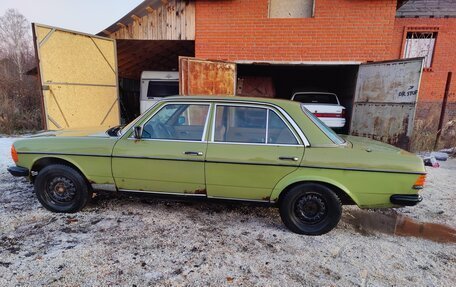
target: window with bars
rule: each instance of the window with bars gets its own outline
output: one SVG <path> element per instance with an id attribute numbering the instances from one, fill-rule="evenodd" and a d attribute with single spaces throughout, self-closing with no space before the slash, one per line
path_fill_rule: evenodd
<path id="1" fill-rule="evenodd" d="M 431 68 L 435 46 L 437 32 L 431 31 L 414 31 L 412 32 L 407 32 L 405 42 L 403 58 L 407 58 L 424 57 L 424 68 Z"/>
<path id="2" fill-rule="evenodd" d="M 269 18 L 308 18 L 313 17 L 314 5 L 314 0 L 269 0 Z"/>

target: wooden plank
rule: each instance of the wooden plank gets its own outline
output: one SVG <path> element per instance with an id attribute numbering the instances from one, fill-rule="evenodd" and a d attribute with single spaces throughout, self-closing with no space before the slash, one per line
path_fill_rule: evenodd
<path id="1" fill-rule="evenodd" d="M 168 0 L 163 2 L 161 6 L 155 9 L 151 5 L 145 8 L 147 12 L 142 18 L 136 14 L 130 15 L 131 23 L 118 23 L 118 30 L 110 34 L 109 37 L 115 39 L 129 39 L 170 40 L 195 40 L 195 5 L 194 1 L 175 0 Z"/>

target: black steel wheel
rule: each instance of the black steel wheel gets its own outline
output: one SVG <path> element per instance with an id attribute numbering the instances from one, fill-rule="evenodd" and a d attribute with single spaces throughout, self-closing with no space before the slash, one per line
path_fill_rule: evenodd
<path id="1" fill-rule="evenodd" d="M 341 217 L 342 209 L 341 201 L 335 193 L 327 186 L 316 183 L 303 183 L 293 187 L 282 196 L 279 203 L 280 213 L 282 220 L 287 227 L 292 231 L 299 234 L 314 235 L 322 235 L 332 230 L 338 223 Z"/>
<path id="2" fill-rule="evenodd" d="M 62 213 L 73 213 L 79 211 L 85 206 L 92 196 L 92 192 L 89 187 L 84 177 L 77 171 L 69 166 L 58 164 L 54 164 L 43 168 L 38 174 L 35 180 L 34 188 L 38 199 L 43 206 L 50 211 Z"/>

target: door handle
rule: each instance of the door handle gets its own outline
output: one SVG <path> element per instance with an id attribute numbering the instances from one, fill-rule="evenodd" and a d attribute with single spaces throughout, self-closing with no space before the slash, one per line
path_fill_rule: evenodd
<path id="1" fill-rule="evenodd" d="M 203 152 L 187 151 L 183 153 L 186 155 L 202 156 L 203 154 Z"/>
<path id="2" fill-rule="evenodd" d="M 284 160 L 293 161 L 297 161 L 300 159 L 297 157 L 288 157 L 282 156 L 278 158 L 280 159 L 278 160 Z"/>

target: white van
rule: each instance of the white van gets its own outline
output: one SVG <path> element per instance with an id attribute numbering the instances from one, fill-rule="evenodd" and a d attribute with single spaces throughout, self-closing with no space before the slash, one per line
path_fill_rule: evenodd
<path id="1" fill-rule="evenodd" d="M 140 112 L 143 113 L 151 106 L 156 102 L 161 99 L 168 96 L 179 95 L 179 76 L 178 72 L 172 71 L 143 71 L 141 75 L 140 103 Z"/>

